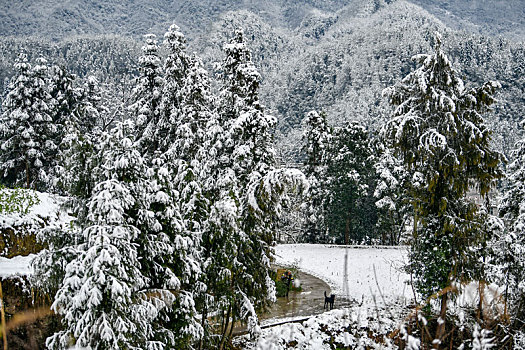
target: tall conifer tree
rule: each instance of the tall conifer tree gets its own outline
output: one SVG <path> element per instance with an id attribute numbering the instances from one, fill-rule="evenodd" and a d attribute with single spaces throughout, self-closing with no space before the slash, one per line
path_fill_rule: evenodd
<path id="1" fill-rule="evenodd" d="M 478 88 L 466 89 L 442 49 L 440 35 L 435 36 L 435 53 L 427 55 L 418 55 L 413 58 L 419 63 L 419 67 L 408 75 L 399 83 L 385 90 L 384 94 L 396 108 L 391 119 L 383 129 L 383 134 L 402 158 L 405 165 L 413 174 L 410 192 L 415 218 L 414 230 L 409 259 L 409 271 L 414 274 L 416 289 L 426 298 L 439 292 L 441 296 L 441 309 L 434 344 L 437 349 L 445 332 L 445 323 L 449 294 L 454 283 L 480 278 L 483 271 L 479 267 L 480 256 L 488 238 L 476 205 L 465 197 L 470 188 L 476 188 L 482 196 L 487 194 L 496 179 L 502 176 L 498 166 L 502 156 L 490 147 L 491 133 L 485 124 L 482 116 L 495 101 L 493 94 L 500 85 L 491 81 Z"/>
<path id="2" fill-rule="evenodd" d="M 29 188 L 45 189 L 48 176 L 54 164 L 54 156 L 57 150 L 56 137 L 60 127 L 53 118 L 52 113 L 55 103 L 49 92 L 48 86 L 49 80 L 47 63 L 44 58 L 39 58 L 34 66 L 29 65 L 26 54 L 21 54 L 15 64 L 18 74 L 10 84 L 10 90 L 3 103 L 3 112 L 0 119 L 0 169 L 3 181 L 10 186 L 22 186 Z"/>
<path id="3" fill-rule="evenodd" d="M 328 238 L 326 236 L 325 210 L 324 206 L 328 196 L 326 173 L 328 160 L 330 157 L 328 150 L 332 135 L 332 131 L 327 122 L 325 112 L 319 113 L 312 111 L 308 113 L 303 121 L 303 126 L 304 130 L 303 134 L 304 150 L 306 154 L 306 158 L 304 162 L 304 170 L 308 180 L 309 184 L 308 200 L 305 205 L 304 212 L 306 216 L 305 239 L 309 242 L 313 243 L 318 242 L 326 242 Z"/>
<path id="4" fill-rule="evenodd" d="M 258 94 L 260 76 L 251 60 L 251 54 L 246 44 L 242 30 L 236 30 L 233 38 L 224 47 L 226 56 L 223 62 L 223 84 L 220 96 L 218 127 L 212 147 L 216 153 L 212 171 L 216 175 L 207 190 L 211 199 L 210 216 L 203 240 L 206 274 L 213 277 L 208 286 L 215 297 L 214 306 L 222 317 L 221 338 L 218 345 L 221 349 L 231 337 L 231 324 L 239 320 L 247 321 L 251 335 L 256 336 L 259 328 L 256 311 L 267 307 L 275 297 L 275 287 L 270 275 L 271 245 L 274 241 L 273 224 L 281 212 L 281 205 L 287 188 L 302 185 L 302 174 L 284 169 L 275 169 L 272 129 L 276 119 L 264 113 Z"/>
<path id="5" fill-rule="evenodd" d="M 522 329 L 525 312 L 525 284 L 524 280 L 525 276 L 525 138 L 516 143 L 516 148 L 513 152 L 513 159 L 508 168 L 508 173 L 509 187 L 504 196 L 499 211 L 506 224 L 507 228 L 506 233 L 503 237 L 503 248 L 499 257 L 500 262 L 504 269 L 505 278 L 502 282 L 507 284 L 506 296 L 514 329 Z"/>

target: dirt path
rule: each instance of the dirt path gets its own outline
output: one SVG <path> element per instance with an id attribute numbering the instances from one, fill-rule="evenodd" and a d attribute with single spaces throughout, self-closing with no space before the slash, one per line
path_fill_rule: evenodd
<path id="1" fill-rule="evenodd" d="M 305 318 L 325 312 L 324 305 L 324 290 L 330 295 L 330 288 L 328 284 L 320 279 L 309 274 L 299 271 L 297 278 L 301 282 L 302 292 L 294 292 L 290 291 L 288 297 L 279 297 L 276 302 L 266 314 L 259 315 L 262 328 L 278 324 L 290 319 Z M 351 306 L 353 302 L 336 295 L 334 309 Z M 241 335 L 246 333 L 246 328 L 242 326 L 238 326 L 234 328 L 234 335 Z"/>
<path id="2" fill-rule="evenodd" d="M 327 310 L 324 309 L 324 292 L 326 291 L 329 296 L 330 290 L 329 285 L 320 279 L 304 272 L 299 272 L 297 277 L 301 284 L 302 292 L 294 292 L 290 291 L 288 297 L 283 297 L 277 298 L 277 302 L 273 305 L 269 312 L 259 316 L 263 325 L 275 322 L 283 318 L 309 316 L 319 314 Z M 339 308 L 351 305 L 349 300 L 336 296 L 334 308 Z"/>

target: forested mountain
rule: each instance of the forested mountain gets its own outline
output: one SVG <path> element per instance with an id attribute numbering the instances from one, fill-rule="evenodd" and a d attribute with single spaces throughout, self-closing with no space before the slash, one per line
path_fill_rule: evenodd
<path id="1" fill-rule="evenodd" d="M 61 38 L 74 35 L 89 34 L 115 34 L 139 36 L 148 31 L 164 33 L 166 27 L 174 21 L 180 24 L 180 27 L 192 37 L 203 31 L 222 14 L 229 11 L 248 10 L 259 14 L 268 22 L 275 26 L 295 27 L 299 25 L 304 17 L 312 10 L 317 10 L 334 12 L 342 8 L 349 1 L 341 0 L 302 0 L 290 2 L 285 0 L 268 0 L 264 1 L 242 0 L 227 0 L 211 1 L 201 0 L 187 1 L 155 0 L 146 2 L 138 0 L 127 1 L 109 0 L 82 1 L 78 0 L 63 1 L 49 0 L 24 0 L 13 2 L 3 2 L 0 6 L 0 35 L 36 35 L 51 38 Z"/>
<path id="2" fill-rule="evenodd" d="M 313 0 L 302 0 L 296 1 L 274 0 L 257 1 L 249 0 L 232 0 L 206 1 L 202 0 L 184 1 L 157 0 L 145 2 L 136 0 L 123 2 L 114 0 L 108 1 L 97 0 L 93 1 L 22 0 L 20 1 L 6 1 L 0 4 L 0 35 L 5 36 L 36 35 L 53 38 L 61 38 L 73 35 L 86 34 L 107 34 L 140 35 L 148 31 L 161 32 L 175 20 L 192 37 L 203 31 L 222 14 L 229 11 L 247 10 L 260 14 L 265 21 L 276 27 L 297 28 L 312 11 L 321 11 L 334 14 L 347 9 L 355 10 L 364 4 L 370 8 L 377 8 L 397 0 L 331 0 L 327 1 Z M 523 37 L 523 28 L 525 9 L 523 0 L 496 0 L 492 1 L 474 0 L 440 0 L 436 1 L 424 0 L 409 0 L 433 14 L 444 22 L 456 28 L 465 28 L 476 32 Z"/>
<path id="3" fill-rule="evenodd" d="M 410 0 L 414 3 L 421 6 L 454 28 L 461 28 L 480 33 L 486 33 L 494 35 L 500 35 L 517 38 L 522 40 L 525 33 L 524 25 L 525 23 L 525 2 L 522 0 L 492 0 L 488 1 L 480 0 Z"/>
<path id="4" fill-rule="evenodd" d="M 313 109 L 326 111 L 329 122 L 336 125 L 349 120 L 360 120 L 373 131 L 390 111 L 381 95 L 382 90 L 414 68 L 411 56 L 431 49 L 433 31 L 438 30 L 444 34 L 444 45 L 455 66 L 467 79 L 475 84 L 489 80 L 499 80 L 503 87 L 498 95 L 500 101 L 490 121 L 494 127 L 497 147 L 507 153 L 519 135 L 517 123 L 522 116 L 519 106 L 523 104 L 524 88 L 523 74 L 525 58 L 523 36 L 513 24 L 522 22 L 523 1 L 488 2 L 377 0 L 360 1 L 348 0 L 287 2 L 279 0 L 257 1 L 202 1 L 176 2 L 157 0 L 146 5 L 138 1 L 130 1 L 126 3 L 40 0 L 36 1 L 6 2 L 2 4 L 0 32 L 4 37 L 0 42 L 0 76 L 4 91 L 6 79 L 13 75 L 12 63 L 21 50 L 25 50 L 31 61 L 42 55 L 52 62 L 65 66 L 80 77 L 95 75 L 101 82 L 115 86 L 113 99 L 125 99 L 128 84 L 137 72 L 137 59 L 141 45 L 140 36 L 150 32 L 160 34 L 174 21 L 187 33 L 190 49 L 197 52 L 211 73 L 220 74 L 215 68 L 222 59 L 221 47 L 235 27 L 243 27 L 255 62 L 262 75 L 261 100 L 278 119 L 280 151 L 287 160 L 298 160 L 300 123 L 306 113 Z M 509 38 L 480 34 L 508 34 Z"/>

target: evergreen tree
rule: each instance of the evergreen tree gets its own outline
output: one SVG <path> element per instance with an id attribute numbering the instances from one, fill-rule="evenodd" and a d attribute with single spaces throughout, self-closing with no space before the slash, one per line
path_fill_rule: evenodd
<path id="1" fill-rule="evenodd" d="M 161 59 L 159 56 L 158 47 L 155 35 L 149 34 L 145 36 L 146 40 L 145 44 L 142 48 L 143 55 L 139 57 L 139 67 L 140 75 L 136 80 L 131 99 L 134 103 L 129 108 L 136 125 L 136 131 L 138 135 L 141 135 L 141 139 L 146 140 L 151 139 L 155 131 L 160 115 L 160 107 L 162 96 L 163 83 L 164 81 L 162 74 Z M 155 149 L 150 149 L 151 154 Z M 151 143 L 149 147 L 155 147 Z"/>
<path id="2" fill-rule="evenodd" d="M 187 277 L 181 271 L 189 259 L 175 260 L 186 252 L 188 243 L 182 239 L 174 239 L 174 246 L 164 228 L 174 227 L 173 221 L 178 219 L 169 214 L 162 218 L 150 209 L 156 205 L 170 203 L 170 197 L 160 190 L 152 196 L 157 185 L 147 176 L 143 158 L 137 150 L 138 146 L 133 140 L 133 123 L 125 122 L 116 125 L 102 147 L 104 161 L 100 166 L 101 181 L 96 185 L 88 202 L 87 217 L 79 227 L 82 231 L 78 255 L 67 265 L 63 284 L 57 293 L 53 308 L 63 316 L 65 329 L 57 333 L 47 341 L 50 348 L 63 348 L 72 342 L 79 346 L 87 346 L 97 349 L 114 349 L 127 348 L 148 349 L 185 348 L 194 335 L 193 320 L 186 320 L 185 309 L 191 308 L 192 300 L 182 288 Z"/>
<path id="3" fill-rule="evenodd" d="M 258 97 L 259 75 L 253 64 L 241 30 L 237 30 L 229 43 L 224 46 L 226 57 L 223 63 L 223 85 L 220 98 L 219 117 L 215 125 L 211 147 L 215 159 L 210 161 L 209 167 L 211 176 L 206 189 L 210 200 L 210 215 L 203 238 L 203 257 L 210 295 L 214 296 L 211 306 L 217 311 L 220 321 L 220 339 L 216 345 L 221 349 L 231 337 L 231 324 L 239 320 L 247 322 L 252 336 L 257 336 L 259 328 L 256 311 L 266 308 L 275 297 L 275 287 L 270 275 L 271 244 L 274 240 L 273 226 L 282 209 L 282 203 L 286 198 L 285 190 L 302 184 L 302 174 L 284 169 L 275 169 L 271 131 L 276 119 L 265 114 Z"/>
<path id="4" fill-rule="evenodd" d="M 165 44 L 170 51 L 165 64 L 165 75 L 163 79 L 155 78 L 157 82 L 164 81 L 162 100 L 156 100 L 159 87 L 150 86 L 147 95 L 150 102 L 144 101 L 148 106 L 145 110 L 149 115 L 144 117 L 146 122 L 145 131 L 138 135 L 146 165 L 146 172 L 150 185 L 144 183 L 143 208 L 139 213 L 139 224 L 142 232 L 153 241 L 143 246 L 143 255 L 149 257 L 143 260 L 143 270 L 154 281 L 153 285 L 161 287 L 170 281 L 177 281 L 177 293 L 172 311 L 166 314 L 165 327 L 176 330 L 175 347 L 183 347 L 202 336 L 202 328 L 195 320 L 195 299 L 206 289 L 199 280 L 200 275 L 199 250 L 203 219 L 206 215 L 206 201 L 202 193 L 202 160 L 205 155 L 203 137 L 206 120 L 213 111 L 207 75 L 198 59 L 189 57 L 185 51 L 185 40 L 177 25 L 172 25 L 165 36 Z M 151 246 L 161 250 L 152 254 Z M 146 62 L 157 61 L 155 57 L 150 57 Z M 144 83 L 144 78 L 138 81 Z"/>
<path id="5" fill-rule="evenodd" d="M 304 207 L 306 222 L 304 237 L 306 241 L 311 243 L 327 241 L 326 232 L 324 205 L 328 197 L 327 190 L 326 173 L 329 156 L 328 151 L 332 132 L 326 121 L 326 114 L 310 111 L 303 121 L 304 130 L 303 135 L 304 149 L 306 156 L 304 163 L 304 171 L 309 183 L 308 199 Z"/>
<path id="6" fill-rule="evenodd" d="M 0 121 L 0 166 L 3 182 L 10 186 L 22 186 L 43 189 L 53 166 L 57 149 L 56 138 L 60 128 L 52 117 L 52 113 L 55 103 L 48 90 L 48 70 L 47 63 L 43 58 L 39 58 L 33 68 L 27 61 L 26 54 L 21 54 L 15 64 L 18 74 L 10 84 L 9 92 L 3 103 L 3 111 Z"/>
<path id="7" fill-rule="evenodd" d="M 165 74 L 161 100 L 159 121 L 156 123 L 153 119 L 151 129 L 155 131 L 156 135 L 152 138 L 156 144 L 150 146 L 152 150 L 157 150 L 163 153 L 171 146 L 171 141 L 176 137 L 176 133 L 182 117 L 180 109 L 183 97 L 182 91 L 184 87 L 190 64 L 191 58 L 186 52 L 186 39 L 176 24 L 172 24 L 164 36 L 164 45 L 168 51 L 168 55 L 165 60 L 164 67 Z"/>
<path id="8" fill-rule="evenodd" d="M 64 137 L 65 133 L 65 126 L 69 119 L 79 118 L 78 117 L 79 108 L 82 100 L 82 90 L 76 86 L 76 76 L 68 72 L 65 68 L 55 65 L 50 68 L 49 87 L 51 97 L 55 102 L 52 112 L 54 122 L 60 126 L 55 135 L 55 144 L 59 145 Z"/>
<path id="9" fill-rule="evenodd" d="M 483 272 L 479 262 L 489 234 L 483 228 L 483 218 L 478 214 L 477 206 L 465 197 L 469 188 L 476 188 L 482 196 L 486 195 L 497 178 L 501 176 L 498 165 L 502 156 L 490 148 L 490 130 L 485 126 L 482 116 L 494 102 L 493 95 L 499 84 L 490 81 L 479 88 L 466 89 L 442 49 L 440 35 L 435 36 L 435 54 L 414 56 L 420 66 L 396 85 L 385 90 L 384 94 L 396 108 L 391 119 L 383 129 L 383 134 L 402 158 L 407 169 L 413 173 L 410 192 L 415 218 L 408 269 L 414 275 L 416 289 L 426 298 L 439 292 L 441 296 L 441 307 L 434 345 L 438 348 L 445 331 L 445 323 L 450 287 L 455 283 L 481 278 Z"/>
<path id="10" fill-rule="evenodd" d="M 369 193 L 372 187 L 370 182 L 373 178 L 373 161 L 371 157 L 370 146 L 367 133 L 364 127 L 357 122 L 351 122 L 346 126 L 335 129 L 326 155 L 331 159 L 327 164 L 326 174 L 328 185 L 327 197 L 325 201 L 325 219 L 329 237 L 339 243 L 349 244 L 351 241 L 359 243 L 367 241 L 373 233 L 375 222 L 375 209 L 371 202 Z"/>
<path id="11" fill-rule="evenodd" d="M 57 178 L 57 186 L 59 190 L 68 194 L 69 199 L 66 205 L 76 216 L 80 223 L 85 218 L 87 206 L 86 202 L 91 196 L 93 188 L 101 179 L 100 166 L 104 160 L 103 155 L 103 132 L 108 111 L 102 100 L 102 92 L 95 77 L 90 76 L 83 85 L 75 89 L 76 101 L 72 104 L 72 110 L 65 119 L 64 136 L 60 144 L 59 163 L 56 168 Z"/>
<path id="12" fill-rule="evenodd" d="M 393 154 L 392 150 L 386 147 L 383 143 L 379 141 L 375 148 L 378 154 L 374 166 L 377 177 L 377 182 L 374 191 L 375 204 L 379 210 L 378 215 L 377 228 L 382 238 L 382 244 L 395 245 L 400 244 L 404 234 L 406 225 L 410 220 L 412 213 L 410 202 L 406 189 L 410 180 L 410 176 L 400 159 Z"/>
<path id="13" fill-rule="evenodd" d="M 503 283 L 507 285 L 506 296 L 513 324 L 513 329 L 518 329 L 522 328 L 525 315 L 525 286 L 524 282 L 525 274 L 525 233 L 524 229 L 525 219 L 525 139 L 523 139 L 516 144 L 516 148 L 513 153 L 513 159 L 508 168 L 508 173 L 509 187 L 505 194 L 499 209 L 500 214 L 506 223 L 507 229 L 506 233 L 503 237 L 502 242 L 503 246 L 499 255 L 499 259 L 504 271 Z"/>
<path id="14" fill-rule="evenodd" d="M 63 137 L 59 144 L 58 163 L 54 171 L 56 175 L 53 185 L 53 190 L 67 195 L 67 200 L 63 205 L 75 218 L 74 225 L 58 224 L 48 226 L 37 234 L 39 239 L 47 247 L 40 252 L 33 262 L 34 271 L 34 283 L 44 292 L 54 296 L 60 287 L 66 273 L 65 267 L 79 256 L 80 252 L 77 246 L 85 243 L 81 232 L 87 226 L 87 203 L 91 196 L 96 183 L 102 180 L 101 165 L 104 160 L 103 151 L 106 144 L 100 125 L 100 106 L 92 104 L 100 101 L 96 95 L 92 96 L 93 90 L 92 79 L 88 79 L 88 83 L 83 86 L 75 87 L 73 77 L 55 66 L 56 73 L 53 77 L 54 82 L 52 93 L 59 102 L 57 106 L 57 112 L 64 121 Z"/>

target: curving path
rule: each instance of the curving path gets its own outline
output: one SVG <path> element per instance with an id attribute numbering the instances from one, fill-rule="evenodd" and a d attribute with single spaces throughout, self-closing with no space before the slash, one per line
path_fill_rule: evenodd
<path id="1" fill-rule="evenodd" d="M 259 315 L 260 322 L 262 328 L 266 328 L 285 323 L 297 321 L 301 321 L 310 317 L 327 311 L 324 307 L 324 291 L 330 294 L 330 288 L 328 284 L 320 279 L 299 270 L 297 278 L 301 282 L 302 292 L 296 292 L 290 291 L 288 297 L 279 297 L 276 302 L 267 313 Z M 348 307 L 353 304 L 353 301 L 336 296 L 334 309 Z M 246 334 L 246 327 L 238 325 L 234 329 L 234 336 Z"/>
<path id="2" fill-rule="evenodd" d="M 302 292 L 294 292 L 290 291 L 288 298 L 284 297 L 277 298 L 277 302 L 272 307 L 269 312 L 260 316 L 261 324 L 265 325 L 278 322 L 279 319 L 304 317 L 319 314 L 327 310 L 324 309 L 324 290 L 329 295 L 331 290 L 327 283 L 320 279 L 304 272 L 299 271 L 297 278 L 298 278 L 302 287 Z M 348 307 L 352 302 L 336 295 L 334 308 Z"/>

